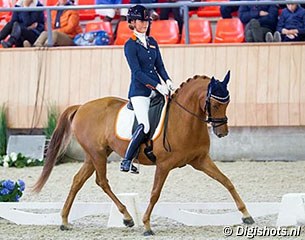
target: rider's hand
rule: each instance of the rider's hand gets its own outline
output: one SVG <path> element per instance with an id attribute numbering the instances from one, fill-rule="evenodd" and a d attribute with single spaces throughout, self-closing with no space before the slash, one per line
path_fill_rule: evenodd
<path id="1" fill-rule="evenodd" d="M 168 95 L 169 93 L 168 87 L 165 85 L 157 84 L 156 89 L 158 91 L 163 95 Z"/>
<path id="2" fill-rule="evenodd" d="M 167 81 L 166 79 L 166 84 L 168 88 L 169 91 L 174 91 L 175 89 L 173 85 L 173 83 L 169 78 Z"/>

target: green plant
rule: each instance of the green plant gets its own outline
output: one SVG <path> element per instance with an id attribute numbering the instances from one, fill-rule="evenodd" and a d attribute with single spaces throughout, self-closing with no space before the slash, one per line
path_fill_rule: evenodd
<path id="1" fill-rule="evenodd" d="M 7 122 L 6 117 L 7 109 L 5 104 L 3 104 L 0 108 L 0 156 L 5 154 L 6 153 L 7 141 Z"/>
<path id="2" fill-rule="evenodd" d="M 57 107 L 53 104 L 52 104 L 48 106 L 47 112 L 47 121 L 45 125 L 44 126 L 44 131 L 43 131 L 46 136 L 47 139 L 50 139 L 56 127 L 58 116 L 59 118 L 59 112 Z"/>

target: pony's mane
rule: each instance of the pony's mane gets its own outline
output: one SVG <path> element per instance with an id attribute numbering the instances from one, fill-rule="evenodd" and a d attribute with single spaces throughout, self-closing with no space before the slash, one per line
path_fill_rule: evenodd
<path id="1" fill-rule="evenodd" d="M 186 81 L 181 83 L 180 85 L 175 91 L 172 96 L 172 98 L 175 98 L 181 90 L 182 89 L 189 85 L 195 81 L 202 80 L 210 80 L 210 78 L 204 75 L 196 75 L 191 78 L 188 78 Z"/>

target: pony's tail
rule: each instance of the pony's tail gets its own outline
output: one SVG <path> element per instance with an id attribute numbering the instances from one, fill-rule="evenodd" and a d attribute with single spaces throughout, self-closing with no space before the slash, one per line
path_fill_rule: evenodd
<path id="1" fill-rule="evenodd" d="M 61 150 L 65 149 L 67 145 L 70 138 L 71 132 L 71 123 L 75 114 L 81 105 L 76 105 L 67 108 L 61 115 L 58 122 L 54 132 L 51 138 L 47 151 L 45 161 L 42 172 L 38 180 L 32 188 L 32 191 L 37 193 L 40 192 L 43 187 L 47 181 L 55 164 Z"/>

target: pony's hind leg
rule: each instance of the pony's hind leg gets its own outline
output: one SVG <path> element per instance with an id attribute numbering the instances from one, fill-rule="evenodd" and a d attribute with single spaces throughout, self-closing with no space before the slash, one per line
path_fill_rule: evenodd
<path id="1" fill-rule="evenodd" d="M 89 156 L 87 155 L 84 163 L 80 169 L 74 177 L 73 180 L 72 186 L 71 186 L 69 194 L 66 200 L 63 208 L 61 213 L 62 219 L 62 224 L 60 228 L 62 230 L 67 230 L 69 229 L 68 224 L 68 216 L 72 205 L 76 195 L 86 181 L 93 173 L 95 169 Z"/>
<path id="2" fill-rule="evenodd" d="M 124 225 L 128 227 L 132 227 L 134 226 L 134 222 L 132 218 L 132 217 L 127 210 L 126 206 L 122 204 L 122 203 L 112 191 L 107 179 L 106 174 L 107 157 L 112 152 L 108 151 L 105 151 L 105 152 L 97 154 L 95 159 L 97 159 L 100 161 L 94 161 L 94 165 L 96 170 L 96 181 L 97 185 L 101 187 L 104 192 L 110 197 L 117 207 L 119 211 L 123 214 L 123 221 Z"/>
<path id="3" fill-rule="evenodd" d="M 239 195 L 231 181 L 222 173 L 211 159 L 210 156 L 206 155 L 208 156 L 204 159 L 196 159 L 189 163 L 189 164 L 197 170 L 204 171 L 207 175 L 221 183 L 230 193 L 234 200 L 238 209 L 242 214 L 243 215 L 242 220 L 245 224 L 253 224 L 254 222 L 253 218 L 252 218 L 247 209 L 243 201 Z"/>

